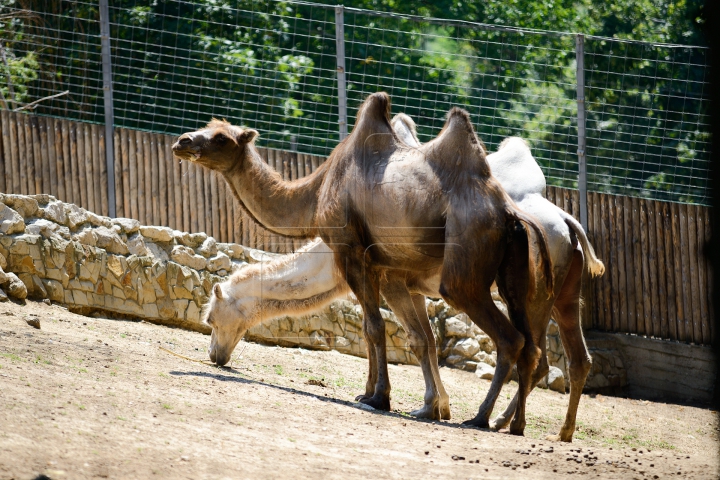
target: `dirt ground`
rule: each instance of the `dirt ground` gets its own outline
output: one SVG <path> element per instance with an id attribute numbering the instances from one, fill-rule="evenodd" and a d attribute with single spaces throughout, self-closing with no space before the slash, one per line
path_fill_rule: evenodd
<path id="1" fill-rule="evenodd" d="M 473 416 L 490 384 L 470 373 L 446 368 L 440 370 L 450 396 L 453 420 L 445 422 L 417 421 L 404 413 L 422 405 L 423 383 L 419 367 L 392 365 L 393 413 L 362 410 L 352 399 L 363 390 L 366 360 L 336 353 L 290 349 L 242 343 L 235 353 L 232 368 L 219 369 L 173 356 L 158 347 L 163 347 L 189 357 L 205 359 L 209 336 L 140 322 L 82 317 L 57 306 L 29 302 L 25 307 L 8 302 L 0 305 L 0 479 L 31 479 L 43 474 L 51 478 L 439 478 L 554 478 L 570 474 L 606 478 L 718 478 L 718 414 L 707 409 L 585 394 L 580 404 L 578 428 L 573 444 L 550 443 L 543 438 L 559 429 L 569 396 L 536 389 L 528 400 L 528 424 L 525 437 L 461 427 L 459 422 Z M 502 392 L 500 406 L 505 407 L 516 386 L 512 381 Z M 30 327 L 24 320 L 34 313 L 41 321 L 41 330 Z"/>

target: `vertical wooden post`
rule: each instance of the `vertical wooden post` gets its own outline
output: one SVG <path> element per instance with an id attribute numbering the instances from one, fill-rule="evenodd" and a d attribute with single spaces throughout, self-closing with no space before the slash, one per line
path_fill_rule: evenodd
<path id="1" fill-rule="evenodd" d="M 345 57 L 344 30 L 344 7 L 338 4 L 335 8 L 336 40 L 337 74 L 338 84 L 338 101 L 339 139 L 342 140 L 346 138 L 348 134 L 347 123 L 347 107 L 346 84 Z"/>
<path id="2" fill-rule="evenodd" d="M 116 217 L 115 169 L 114 166 L 114 136 L 113 127 L 114 123 L 113 106 L 112 73 L 110 43 L 109 13 L 108 0 L 99 0 L 99 4 L 101 39 L 102 63 L 105 118 L 105 156 L 107 176 L 108 208 L 110 217 Z"/>
<path id="3" fill-rule="evenodd" d="M 580 213 L 580 221 L 583 228 L 587 233 L 588 228 L 587 217 L 587 175 L 586 152 L 586 132 L 585 97 L 584 60 L 584 35 L 576 35 L 576 58 L 577 80 L 578 139 L 578 153 L 579 169 L 578 182 Z"/>

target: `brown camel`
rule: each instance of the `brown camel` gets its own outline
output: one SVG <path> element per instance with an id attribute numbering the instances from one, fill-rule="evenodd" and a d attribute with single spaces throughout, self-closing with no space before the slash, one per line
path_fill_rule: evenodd
<path id="1" fill-rule="evenodd" d="M 302 179 L 287 183 L 263 163 L 253 144 L 258 132 L 215 121 L 199 132 L 183 135 L 172 148 L 178 157 L 193 160 L 222 173 L 248 213 L 271 231 L 288 236 L 306 238 L 318 235 L 334 250 L 336 264 L 365 311 L 363 325 L 371 366 L 365 396 L 361 401 L 378 409 L 389 409 L 389 383 L 386 358 L 384 325 L 379 310 L 379 290 L 382 278 L 387 275 L 397 307 L 417 316 L 401 272 L 428 273 L 441 270 L 440 294 L 454 307 L 464 312 L 495 341 L 499 353 L 496 376 L 477 416 L 469 424 L 488 427 L 490 414 L 503 383 L 514 363 L 518 362 L 519 397 L 510 429 L 512 433 L 522 434 L 525 425 L 524 408 L 532 373 L 539 359 L 540 349 L 534 344 L 524 305 L 529 292 L 528 279 L 531 268 L 527 233 L 522 224 L 529 226 L 536 233 L 549 292 L 553 290 L 553 276 L 545 233 L 533 218 L 520 212 L 491 174 L 482 143 L 478 140 L 466 111 L 453 108 L 439 137 L 418 149 L 411 149 L 397 139 L 389 122 L 390 99 L 385 93 L 372 94 L 361 106 L 352 134 L 339 144 L 319 170 Z M 514 324 L 509 323 L 493 303 L 489 290 L 496 276 Z"/>
<path id="2" fill-rule="evenodd" d="M 549 368 L 547 363 L 545 334 L 551 313 L 558 323 L 564 348 L 569 360 L 570 398 L 565 421 L 559 433 L 550 438 L 568 442 L 572 440 L 580 396 L 591 365 L 591 358 L 584 341 L 580 319 L 580 299 L 582 270 L 586 267 L 593 277 L 604 274 L 604 265 L 596 256 L 581 225 L 571 216 L 545 198 L 546 182 L 545 177 L 525 141 L 516 137 L 510 137 L 502 142 L 497 152 L 488 155 L 487 159 L 493 173 L 511 198 L 525 211 L 534 215 L 547 231 L 554 270 L 555 292 L 549 292 L 544 288 L 541 279 L 537 279 L 539 287 L 535 295 L 528 299 L 530 305 L 528 309 L 534 342 L 542 348 L 540 363 L 533 374 L 531 389 L 547 374 Z M 407 115 L 399 114 L 393 120 L 393 126 L 399 137 L 409 146 L 420 147 L 414 122 Z M 505 427 L 513 415 L 518 399 L 517 394 L 504 413 L 498 416 L 491 425 L 497 429 Z"/>

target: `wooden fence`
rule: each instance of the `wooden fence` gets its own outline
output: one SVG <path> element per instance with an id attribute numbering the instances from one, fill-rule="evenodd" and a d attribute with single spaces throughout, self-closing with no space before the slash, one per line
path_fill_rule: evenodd
<path id="1" fill-rule="evenodd" d="M 703 253 L 710 234 L 709 208 L 705 207 L 590 192 L 588 196 L 588 237 L 608 269 L 603 277 L 586 283 L 584 326 L 607 331 L 632 333 L 699 344 L 710 344 L 716 333 L 712 330 L 711 271 Z M 182 231 L 205 232 L 223 242 L 233 241 L 248 246 L 274 252 L 290 252 L 304 242 L 288 240 L 268 232 L 246 216 L 221 177 L 207 169 L 172 158 L 171 147 L 175 137 L 124 129 L 115 129 L 115 190 L 118 216 L 134 218 L 147 225 L 165 225 Z M 47 193 L 103 215 L 108 215 L 104 126 L 10 112 L 3 110 L 0 155 L 0 191 L 24 194 Z M 259 149 L 265 161 L 288 179 L 300 178 L 316 170 L 325 158 L 293 152 Z M 578 191 L 549 186 L 547 199 L 579 218 Z"/>

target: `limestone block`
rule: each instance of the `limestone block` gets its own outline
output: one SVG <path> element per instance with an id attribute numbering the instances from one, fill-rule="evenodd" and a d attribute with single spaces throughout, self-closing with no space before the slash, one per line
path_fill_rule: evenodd
<path id="1" fill-rule="evenodd" d="M 138 303 L 142 305 L 150 303 L 155 304 L 157 300 L 156 294 L 154 288 L 150 282 L 139 282 L 138 289 Z"/>
<path id="2" fill-rule="evenodd" d="M 8 269 L 17 273 L 33 273 L 37 272 L 34 259 L 29 254 L 25 255 L 11 254 L 8 259 Z"/>
<path id="3" fill-rule="evenodd" d="M 240 245 L 232 243 L 218 243 L 217 245 L 219 250 L 222 251 L 229 256 L 232 260 L 244 260 L 244 247 Z"/>
<path id="4" fill-rule="evenodd" d="M 111 228 L 112 224 L 109 217 L 100 216 L 93 212 L 87 211 L 86 213 L 87 217 L 87 221 L 91 224 L 97 227 L 101 227 Z"/>
<path id="5" fill-rule="evenodd" d="M 206 238 L 198 249 L 198 253 L 206 258 L 210 258 L 218 253 L 218 249 L 216 240 L 212 237 Z"/>
<path id="6" fill-rule="evenodd" d="M 183 245 L 178 245 L 173 247 L 170 257 L 171 260 L 179 264 L 198 270 L 202 270 L 206 268 L 208 261 L 202 255 L 196 255 L 193 249 Z"/>
<path id="7" fill-rule="evenodd" d="M 185 313 L 187 309 L 190 302 L 188 300 L 178 299 L 173 301 L 174 306 L 177 318 L 184 320 L 185 318 Z"/>
<path id="8" fill-rule="evenodd" d="M 190 236 L 190 243 L 192 244 L 193 248 L 195 248 L 203 243 L 208 237 L 206 233 L 204 232 L 199 232 L 197 233 L 191 233 Z"/>
<path id="9" fill-rule="evenodd" d="M 142 234 L 138 232 L 129 237 L 126 244 L 129 252 L 133 255 L 140 256 L 148 256 L 148 250 L 146 245 L 145 240 Z"/>
<path id="10" fill-rule="evenodd" d="M 30 234 L 39 235 L 48 238 L 52 236 L 60 227 L 57 223 L 44 219 L 32 219 L 27 222 L 25 226 L 25 232 Z"/>
<path id="11" fill-rule="evenodd" d="M 0 287 L 0 302 L 5 302 L 9 300 L 9 298 L 7 294 Z"/>
<path id="12" fill-rule="evenodd" d="M 153 319 L 155 318 L 159 318 L 159 313 L 158 308 L 156 304 L 146 304 L 142 306 L 143 310 L 143 315 L 145 318 L 149 318 Z"/>
<path id="13" fill-rule="evenodd" d="M 173 230 L 168 227 L 156 226 L 141 226 L 139 229 L 141 234 L 148 239 L 154 242 L 170 242 L 174 239 Z"/>
<path id="14" fill-rule="evenodd" d="M 82 306 L 89 306 L 88 297 L 87 298 L 87 293 L 79 290 L 73 290 L 73 301 L 75 305 Z"/>
<path id="15" fill-rule="evenodd" d="M 54 280 L 59 282 L 65 287 L 68 285 L 70 278 L 64 270 L 58 269 L 46 269 L 45 273 L 45 277 L 49 279 Z"/>
<path id="16" fill-rule="evenodd" d="M 113 255 L 108 255 L 106 262 L 107 271 L 113 275 L 116 279 L 120 279 L 126 272 L 127 264 L 125 258 Z"/>
<path id="17" fill-rule="evenodd" d="M 335 344 L 336 348 L 345 348 L 350 346 L 350 341 L 346 338 L 342 336 L 336 336 L 335 339 Z"/>
<path id="18" fill-rule="evenodd" d="M 9 235 L 17 233 L 21 233 L 25 231 L 25 225 L 22 216 L 17 212 L 4 204 L 0 203 L 0 234 Z"/>
<path id="19" fill-rule="evenodd" d="M 324 331 L 314 331 L 310 333 L 309 337 L 311 345 L 318 347 L 328 347 L 327 341 L 324 335 Z"/>
<path id="20" fill-rule="evenodd" d="M 170 256 L 168 254 L 163 248 L 156 244 L 151 242 L 147 242 L 146 245 L 148 252 L 147 256 L 152 257 L 153 259 L 165 262 L 170 260 Z"/>
<path id="21" fill-rule="evenodd" d="M 427 313 L 429 318 L 433 319 L 436 315 L 436 311 L 435 304 L 431 299 L 427 298 L 426 297 L 425 301 Z"/>
<path id="22" fill-rule="evenodd" d="M 173 237 L 176 243 L 191 247 L 194 248 L 198 245 L 191 245 L 190 233 L 186 232 L 182 232 L 178 230 L 173 230 Z"/>
<path id="23" fill-rule="evenodd" d="M 5 254 L 0 253 L 0 269 L 4 269 L 7 268 L 7 259 Z"/>
<path id="24" fill-rule="evenodd" d="M 478 363 L 475 372 L 476 376 L 481 379 L 492 380 L 494 377 L 495 367 L 489 365 L 485 363 Z"/>
<path id="25" fill-rule="evenodd" d="M 114 225 L 119 226 L 122 232 L 128 235 L 132 234 L 138 231 L 140 227 L 140 222 L 134 219 L 124 218 L 115 218 L 110 221 Z"/>
<path id="26" fill-rule="evenodd" d="M 486 353 L 491 353 L 495 351 L 494 343 L 492 341 L 489 336 L 483 334 L 482 336 L 476 337 L 479 343 L 482 350 Z"/>
<path id="27" fill-rule="evenodd" d="M 459 340 L 454 346 L 452 350 L 453 354 L 460 355 L 464 357 L 469 359 L 473 357 L 474 355 L 480 351 L 480 346 L 477 340 L 473 338 L 464 338 L 466 339 Z"/>
<path id="28" fill-rule="evenodd" d="M 547 378 L 547 384 L 550 389 L 558 392 L 565 393 L 565 381 L 563 373 L 559 368 L 551 366 Z"/>
<path id="29" fill-rule="evenodd" d="M 208 258 L 207 265 L 206 267 L 208 271 L 213 272 L 217 272 L 220 270 L 230 270 L 232 265 L 230 258 L 225 254 L 221 252 L 217 252 L 215 256 Z"/>
<path id="30" fill-rule="evenodd" d="M 461 320 L 455 317 L 450 317 L 445 320 L 445 335 L 448 337 L 463 337 L 467 336 L 469 328 L 467 324 Z"/>
<path id="31" fill-rule="evenodd" d="M 44 208 L 44 216 L 46 219 L 61 225 L 65 224 L 67 220 L 67 214 L 63 202 L 58 201 L 54 201 L 47 204 Z"/>
<path id="32" fill-rule="evenodd" d="M 98 227 L 94 232 L 97 240 L 96 245 L 97 247 L 105 249 L 109 253 L 121 255 L 126 255 L 130 253 L 129 248 L 115 231 L 104 227 Z"/>
<path id="33" fill-rule="evenodd" d="M 494 302 L 496 306 L 505 317 L 509 318 L 509 314 L 507 308 L 507 307 L 503 301 L 499 300 L 495 300 Z"/>
<path id="34" fill-rule="evenodd" d="M 78 280 L 85 280 L 95 284 L 98 280 L 101 268 L 101 262 L 97 260 L 86 262 L 80 265 L 80 268 L 78 274 Z"/>
<path id="35" fill-rule="evenodd" d="M 105 295 L 92 293 L 87 294 L 89 305 L 93 307 L 98 307 L 102 308 L 106 306 L 106 300 L 105 302 L 106 297 Z"/>
<path id="36" fill-rule="evenodd" d="M 67 216 L 67 221 L 66 225 L 72 230 L 76 229 L 80 225 L 87 222 L 88 218 L 87 211 L 73 204 L 64 204 L 65 209 Z"/>
<path id="37" fill-rule="evenodd" d="M 449 365 L 453 366 L 457 366 L 465 362 L 466 360 L 465 358 L 459 355 L 449 355 L 446 359 L 445 357 L 445 362 Z"/>
<path id="38" fill-rule="evenodd" d="M 11 194 L 9 195 L 5 195 L 4 204 L 10 207 L 22 217 L 28 219 L 36 214 L 39 207 L 38 202 L 35 198 L 28 196 Z"/>
<path id="39" fill-rule="evenodd" d="M 73 240 L 83 245 L 93 246 L 97 246 L 97 236 L 94 230 L 95 229 L 87 228 L 72 236 Z"/>

